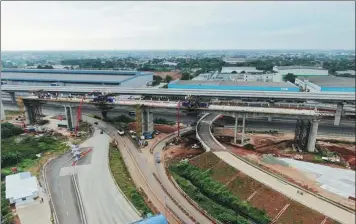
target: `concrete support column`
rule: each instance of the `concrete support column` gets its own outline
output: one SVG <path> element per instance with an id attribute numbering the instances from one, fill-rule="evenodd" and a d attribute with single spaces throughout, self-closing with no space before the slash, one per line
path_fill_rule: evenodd
<path id="1" fill-rule="evenodd" d="M 145 108 L 142 112 L 142 132 L 153 132 L 154 128 L 154 122 L 153 112 L 151 112 L 149 108 Z"/>
<path id="2" fill-rule="evenodd" d="M 34 124 L 35 122 L 35 118 L 34 109 L 32 105 L 30 104 L 24 104 L 25 107 L 26 125 L 30 124 Z"/>
<path id="3" fill-rule="evenodd" d="M 317 135 L 319 120 L 313 120 L 312 119 L 311 124 L 309 135 L 307 147 L 308 152 L 313 152 L 315 151 L 315 147 Z"/>
<path id="4" fill-rule="evenodd" d="M 334 124 L 335 126 L 339 126 L 340 125 L 341 117 L 341 116 L 343 112 L 343 103 L 339 103 L 338 102 L 336 111 L 335 115 Z"/>
<path id="5" fill-rule="evenodd" d="M 268 105 L 268 107 L 274 107 L 274 103 L 273 102 L 269 102 Z M 272 122 L 272 115 L 268 115 L 268 121 L 271 122 Z"/>
<path id="6" fill-rule="evenodd" d="M 241 145 L 244 145 L 245 129 L 245 126 L 246 114 L 243 114 L 243 122 L 242 126 L 241 141 Z"/>
<path id="7" fill-rule="evenodd" d="M 67 122 L 67 126 L 69 130 L 73 129 L 74 128 L 73 119 L 72 108 L 69 106 L 65 106 L 65 113 Z"/>
<path id="8" fill-rule="evenodd" d="M 16 102 L 15 92 L 9 92 L 9 94 L 13 103 L 17 103 Z"/>
<path id="9" fill-rule="evenodd" d="M 1 100 L 0 107 L 0 120 L 5 120 L 6 119 L 4 107 L 2 102 Z"/>
<path id="10" fill-rule="evenodd" d="M 237 142 L 237 138 L 238 126 L 238 116 L 239 115 L 235 114 L 235 121 L 234 136 L 234 144 L 238 143 Z"/>

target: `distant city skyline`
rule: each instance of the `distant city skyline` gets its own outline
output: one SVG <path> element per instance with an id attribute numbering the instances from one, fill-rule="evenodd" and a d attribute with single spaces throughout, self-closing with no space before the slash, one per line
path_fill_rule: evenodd
<path id="1" fill-rule="evenodd" d="M 312 2 L 308 1 L 302 2 L 167 2 L 45 2 L 8 2 L 1 2 L 1 51 L 34 51 L 113 50 L 227 50 L 333 50 L 355 50 L 355 2 Z"/>

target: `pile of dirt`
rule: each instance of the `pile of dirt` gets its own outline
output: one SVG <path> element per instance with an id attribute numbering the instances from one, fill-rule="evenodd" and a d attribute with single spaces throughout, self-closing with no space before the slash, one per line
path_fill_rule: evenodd
<path id="1" fill-rule="evenodd" d="M 177 127 L 175 126 L 159 124 L 155 124 L 154 127 L 154 129 L 160 132 L 170 134 L 168 133 L 173 133 L 173 132 L 177 131 Z M 136 122 L 130 122 L 132 123 L 128 123 L 128 128 L 131 130 L 136 130 L 137 125 Z"/>
<path id="2" fill-rule="evenodd" d="M 168 74 L 170 76 L 174 79 L 172 80 L 180 79 L 182 75 L 181 73 L 177 71 L 172 71 L 174 72 L 154 72 L 155 77 L 156 76 L 159 76 L 164 79 L 165 79 Z"/>
<path id="3" fill-rule="evenodd" d="M 350 167 L 352 167 L 354 170 L 356 167 L 356 152 L 355 145 L 353 144 L 339 144 L 333 143 L 319 142 L 320 145 L 324 148 L 328 150 L 328 151 L 335 152 L 346 161 L 349 163 Z"/>

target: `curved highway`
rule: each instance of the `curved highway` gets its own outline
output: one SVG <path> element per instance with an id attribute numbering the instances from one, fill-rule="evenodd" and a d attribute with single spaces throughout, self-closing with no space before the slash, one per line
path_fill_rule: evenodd
<path id="1" fill-rule="evenodd" d="M 75 224 L 81 224 L 82 222 L 78 206 L 76 199 L 76 195 L 74 186 L 72 182 L 72 161 L 70 161 L 70 153 L 65 153 L 65 154 L 49 162 L 44 171 L 44 175 L 46 175 L 46 181 L 49 189 L 48 190 L 50 193 L 54 208 L 59 224 L 64 224 L 68 223 Z"/>
<path id="2" fill-rule="evenodd" d="M 154 171 L 152 168 L 152 162 L 148 155 L 141 154 L 128 136 L 119 136 L 116 129 L 112 126 L 104 122 L 87 116 L 82 116 L 85 121 L 93 124 L 96 120 L 98 123 L 98 127 L 102 129 L 119 143 L 119 147 L 131 176 L 137 187 L 141 187 L 147 195 L 150 201 L 152 201 L 161 213 L 165 215 L 170 223 L 178 223 L 191 224 L 195 222 L 185 214 L 170 198 L 162 188 L 158 181 L 153 176 Z M 171 195 L 177 200 L 186 211 L 190 212 L 191 216 L 200 223 L 212 223 L 200 213 L 197 212 L 181 194 L 176 192 L 178 190 L 173 191 L 167 183 L 166 181 L 162 181 L 163 187 L 168 190 Z M 188 210 L 190 208 L 194 209 L 192 211 Z M 159 173 L 160 177 L 162 177 Z"/>
<path id="3" fill-rule="evenodd" d="M 276 178 L 245 162 L 232 154 L 216 143 L 216 140 L 209 130 L 214 118 L 218 115 L 215 114 L 213 115 L 209 115 L 201 119 L 199 123 L 197 128 L 199 137 L 200 137 L 202 142 L 213 151 L 215 155 L 216 155 L 230 165 L 238 170 L 279 192 L 300 203 L 329 217 L 342 223 L 349 224 L 355 224 L 355 213 L 341 208 L 337 206 L 319 198 L 305 191 L 302 196 L 296 193 L 299 189 L 293 186 L 281 181 Z"/>

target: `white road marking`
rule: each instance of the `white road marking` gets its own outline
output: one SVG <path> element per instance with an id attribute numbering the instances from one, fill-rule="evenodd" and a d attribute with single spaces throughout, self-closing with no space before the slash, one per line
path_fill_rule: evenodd
<path id="1" fill-rule="evenodd" d="M 64 199 L 64 203 L 65 205 L 65 201 Z"/>
<path id="2" fill-rule="evenodd" d="M 66 212 L 67 216 L 69 215 L 68 211 Z"/>

